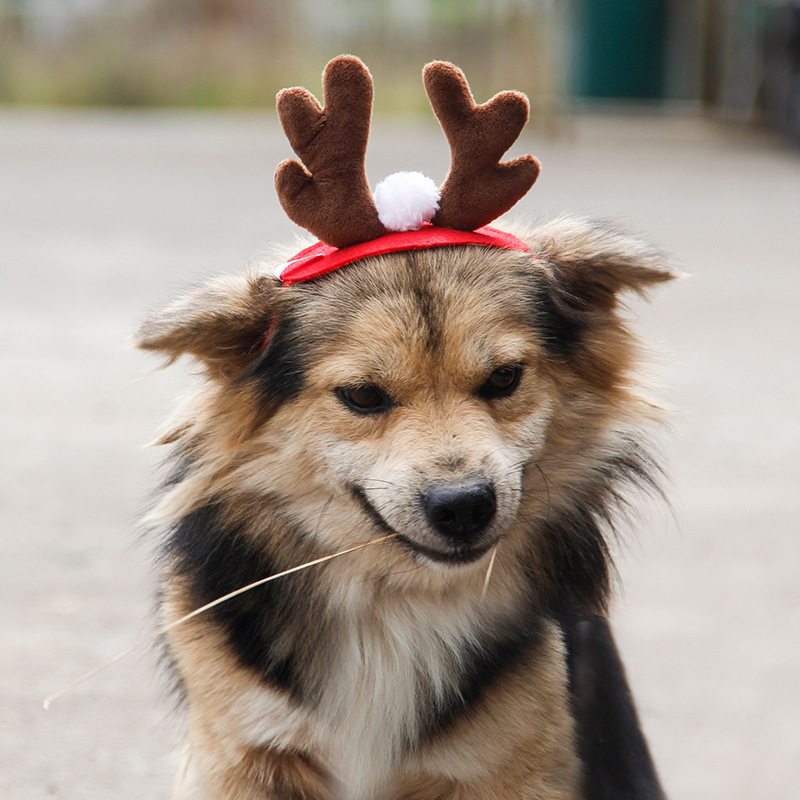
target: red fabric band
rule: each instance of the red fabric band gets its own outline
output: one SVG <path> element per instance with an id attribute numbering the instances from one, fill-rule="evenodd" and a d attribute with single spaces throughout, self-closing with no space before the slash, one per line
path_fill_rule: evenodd
<path id="1" fill-rule="evenodd" d="M 388 253 L 457 245 L 477 245 L 517 251 L 528 252 L 530 248 L 515 236 L 488 226 L 484 226 L 473 231 L 464 231 L 430 225 L 426 225 L 419 230 L 391 233 L 369 241 L 343 248 L 338 248 L 318 242 L 299 252 L 276 270 L 276 275 L 286 285 L 309 281 L 364 258 Z"/>

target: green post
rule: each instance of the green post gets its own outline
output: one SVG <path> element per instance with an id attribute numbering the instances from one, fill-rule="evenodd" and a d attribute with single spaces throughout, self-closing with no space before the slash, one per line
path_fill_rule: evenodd
<path id="1" fill-rule="evenodd" d="M 665 95 L 665 48 L 667 24 L 667 0 L 576 0 L 575 39 L 575 70 L 573 83 L 575 94 L 582 97 L 604 98 L 658 99 Z"/>

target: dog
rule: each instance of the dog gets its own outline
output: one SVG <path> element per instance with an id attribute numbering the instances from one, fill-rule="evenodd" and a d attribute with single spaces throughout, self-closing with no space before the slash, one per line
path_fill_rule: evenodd
<path id="1" fill-rule="evenodd" d="M 178 800 L 547 800 L 663 797 L 606 617 L 611 568 L 608 537 L 629 486 L 656 486 L 659 469 L 645 445 L 647 429 L 661 417 L 636 380 L 639 345 L 619 309 L 624 293 L 642 293 L 675 277 L 664 258 L 638 239 L 588 220 L 565 217 L 515 235 L 525 249 L 454 245 L 372 255 L 314 280 L 287 284 L 264 269 L 215 279 L 146 319 L 137 336 L 138 345 L 172 360 L 188 355 L 203 367 L 205 383 L 160 441 L 173 447 L 171 472 L 150 522 L 164 532 L 160 610 L 165 624 L 253 582 L 344 551 L 343 555 L 254 588 L 170 630 L 165 645 L 187 710 L 186 752 L 174 796 Z"/>

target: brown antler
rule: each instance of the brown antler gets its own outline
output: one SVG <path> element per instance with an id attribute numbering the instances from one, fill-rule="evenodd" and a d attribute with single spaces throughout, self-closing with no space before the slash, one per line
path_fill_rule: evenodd
<path id="1" fill-rule="evenodd" d="M 308 90 L 299 87 L 282 90 L 277 96 L 277 110 L 284 130 L 293 149 L 302 161 L 286 160 L 278 166 L 275 176 L 276 189 L 282 206 L 291 219 L 326 243 L 340 248 L 375 238 L 387 232 L 379 219 L 367 180 L 364 162 L 372 108 L 372 78 L 365 65 L 355 56 L 339 56 L 328 63 L 323 73 L 324 108 Z"/>
<path id="2" fill-rule="evenodd" d="M 439 210 L 433 220 L 434 224 L 464 230 L 472 230 L 487 224 L 510 209 L 532 186 L 539 174 L 540 164 L 533 156 L 527 155 L 506 163 L 500 163 L 501 157 L 517 139 L 528 118 L 529 107 L 526 95 L 511 91 L 501 92 L 482 105 L 476 104 L 464 74 L 458 67 L 447 62 L 432 62 L 425 66 L 423 73 L 424 84 L 432 107 L 449 142 L 451 151 L 451 168 L 441 190 Z"/>

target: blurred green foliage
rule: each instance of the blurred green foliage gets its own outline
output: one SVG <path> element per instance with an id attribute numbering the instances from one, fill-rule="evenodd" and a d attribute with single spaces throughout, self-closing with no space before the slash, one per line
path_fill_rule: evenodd
<path id="1" fill-rule="evenodd" d="M 0 103 L 136 106 L 270 107 L 277 89 L 299 83 L 318 91 L 320 69 L 329 58 L 341 52 L 357 52 L 369 65 L 376 77 L 378 110 L 412 112 L 427 109 L 419 72 L 423 63 L 438 57 L 455 61 L 466 70 L 477 94 L 484 96 L 509 85 L 528 92 L 541 107 L 550 107 L 561 94 L 562 76 L 557 57 L 563 5 L 551 0 L 315 0 L 149 0 L 97 3 L 91 12 L 52 14 L 53 5 L 29 0 L 0 0 Z"/>

